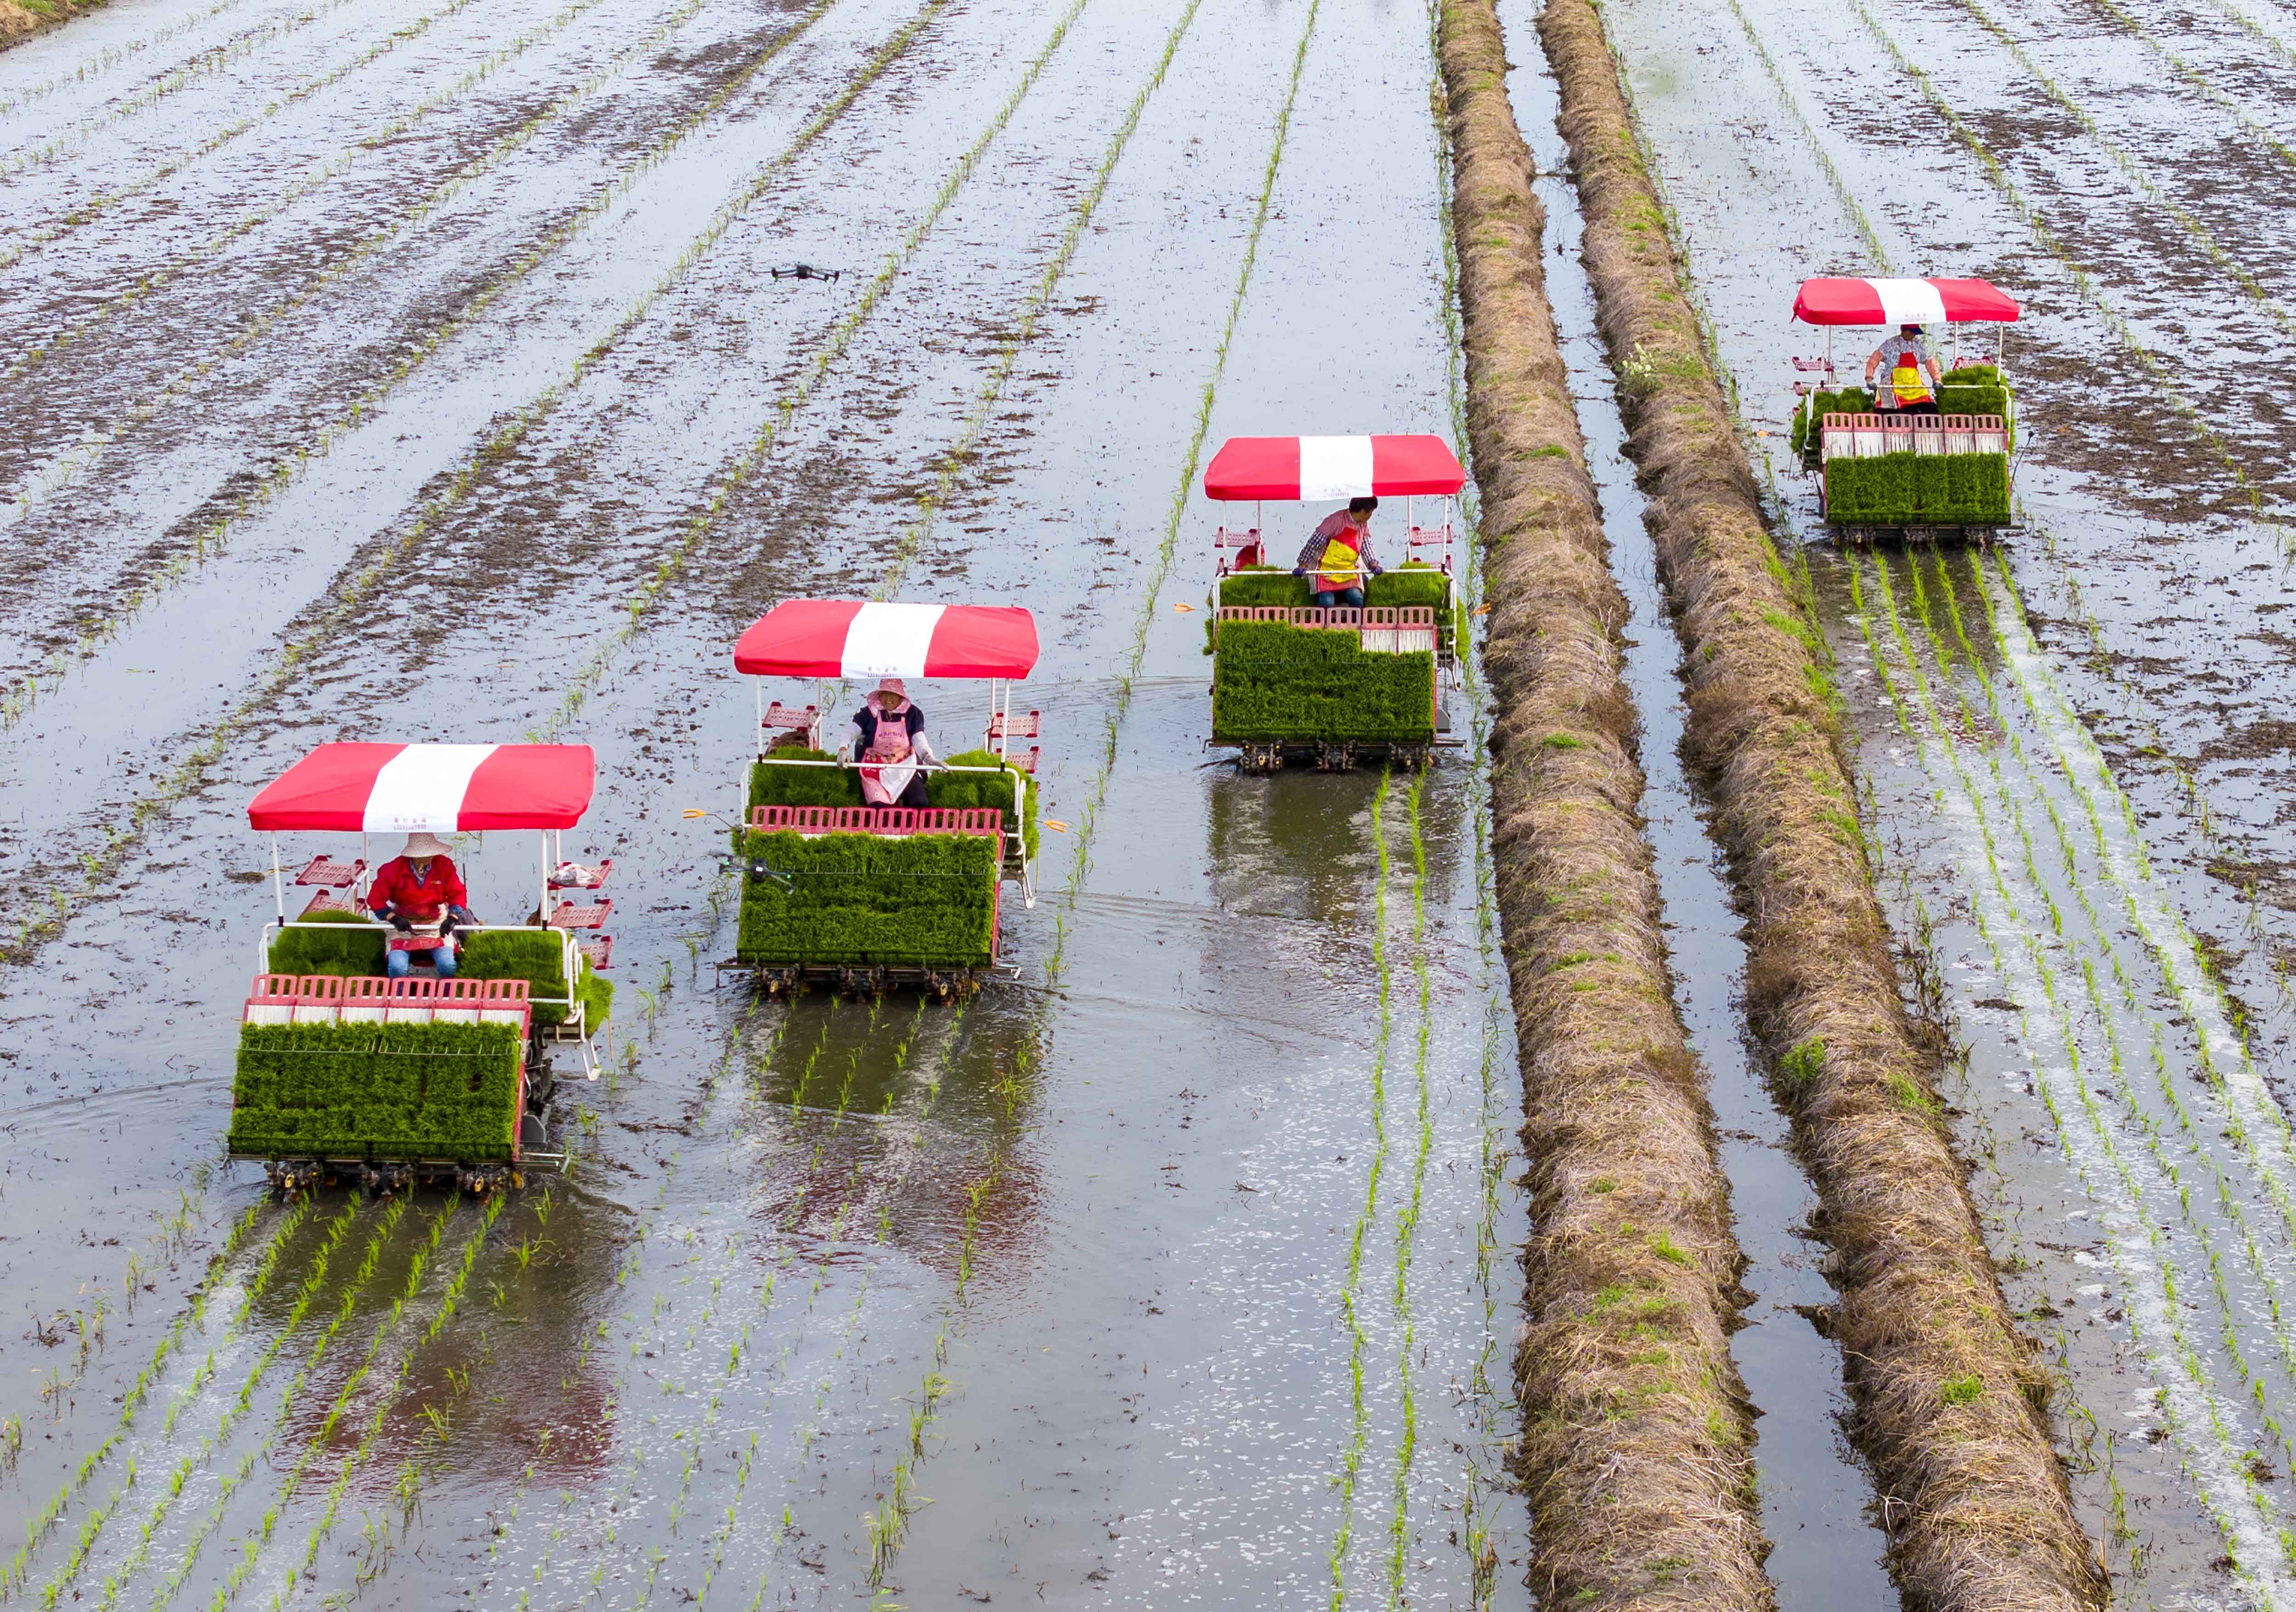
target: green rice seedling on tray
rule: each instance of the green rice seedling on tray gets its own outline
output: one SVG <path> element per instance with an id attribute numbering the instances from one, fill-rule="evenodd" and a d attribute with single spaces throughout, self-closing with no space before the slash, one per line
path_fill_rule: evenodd
<path id="1" fill-rule="evenodd" d="M 559 1003 L 570 998 L 564 973 L 562 938 L 558 931 L 480 928 L 463 933 L 456 960 L 458 977 L 478 980 L 520 978 L 529 980 L 534 1023 L 544 1027 L 564 1023 L 570 1013 Z M 610 1016 L 613 988 L 579 952 L 573 997 L 584 1006 L 584 1029 L 594 1035 Z"/>
<path id="2" fill-rule="evenodd" d="M 1428 607 L 1434 611 L 1439 650 L 1450 654 L 1453 632 L 1451 578 L 1437 568 L 1415 560 L 1366 579 L 1365 585 L 1366 608 Z M 1268 606 L 1307 609 L 1314 604 L 1307 579 L 1276 568 L 1251 568 L 1239 571 L 1218 580 L 1213 604 L 1218 606 Z M 1218 630 L 1216 622 L 1207 622 L 1208 647 Z"/>
<path id="3" fill-rule="evenodd" d="M 743 839 L 742 853 L 781 876 L 745 876 L 737 955 L 746 964 L 977 968 L 992 963 L 997 892 L 1003 859 L 1000 842 L 984 835 L 922 834 L 896 837 L 838 832 L 809 837 L 788 831 L 750 832 Z"/>
<path id="4" fill-rule="evenodd" d="M 772 758 L 752 763 L 747 805 L 752 810 L 759 806 L 859 806 L 865 803 L 857 769 L 830 765 L 794 765 L 787 763 L 832 763 L 835 758 L 827 752 L 805 748 L 791 748 L 775 752 Z"/>
<path id="5" fill-rule="evenodd" d="M 2004 454 L 1923 455 L 1895 453 L 1868 457 L 1839 456 L 1825 463 L 1828 519 L 1837 523 L 1919 526 L 2005 526 L 2011 518 L 2007 456 Z"/>
<path id="6" fill-rule="evenodd" d="M 267 971 L 286 975 L 328 975 L 344 978 L 383 975 L 388 930 L 365 915 L 324 909 L 308 914 L 280 930 L 268 949 Z"/>
<path id="7" fill-rule="evenodd" d="M 261 1156 L 311 1156 L 380 1160 L 442 1158 L 467 1161 L 509 1159 L 520 1115 L 520 1077 L 524 1050 L 515 1024 L 243 1024 L 241 1032 L 229 1143 L 232 1153 Z"/>
<path id="8" fill-rule="evenodd" d="M 1286 623 L 1231 621 L 1221 627 L 1213 693 L 1213 736 L 1216 743 L 1338 742 L 1427 744 L 1434 738 L 1435 655 L 1426 652 L 1395 654 L 1365 651 L 1352 631 L 1294 627 Z"/>
<path id="9" fill-rule="evenodd" d="M 1013 782 L 984 772 L 933 772 L 927 775 L 927 792 L 931 807 L 944 809 L 988 808 L 1002 810 L 1009 832 L 1014 801 Z M 1020 779 L 1023 838 L 1028 856 L 1033 860 L 1038 853 L 1037 785 L 1034 777 L 1009 767 L 991 750 L 973 750 L 946 757 L 947 766 L 966 769 L 1006 767 L 1012 777 Z"/>

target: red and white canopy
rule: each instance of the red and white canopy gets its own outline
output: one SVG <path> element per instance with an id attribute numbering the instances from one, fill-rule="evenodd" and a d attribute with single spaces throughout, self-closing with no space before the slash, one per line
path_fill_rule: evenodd
<path id="1" fill-rule="evenodd" d="M 1982 279 L 1813 278 L 1801 283 L 1794 306 L 1794 317 L 1803 322 L 1823 325 L 1928 325 L 1973 322 L 2015 323 L 2021 312 L 2017 301 Z"/>
<path id="2" fill-rule="evenodd" d="M 1447 441 L 1434 435 L 1373 435 L 1369 436 L 1247 437 L 1231 438 L 1218 450 L 1205 473 L 1205 496 L 1215 500 L 1313 501 L 1370 496 L 1394 497 L 1453 494 L 1464 483 L 1464 469 Z"/>
<path id="3" fill-rule="evenodd" d="M 1027 677 L 1039 656 L 1038 638 L 1032 613 L 1024 607 L 791 599 L 777 605 L 742 633 L 734 651 L 734 669 L 743 674 L 800 677 L 912 677 L 935 679 L 1019 679 Z"/>
<path id="4" fill-rule="evenodd" d="M 591 802 L 594 778 L 594 753 L 586 745 L 336 743 L 321 745 L 260 793 L 248 808 L 250 824 L 258 831 L 421 832 L 441 833 L 511 828 L 565 828 L 577 825 Z"/>

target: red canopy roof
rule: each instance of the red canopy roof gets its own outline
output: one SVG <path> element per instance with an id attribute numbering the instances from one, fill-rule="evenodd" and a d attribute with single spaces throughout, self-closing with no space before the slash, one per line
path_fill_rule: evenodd
<path id="1" fill-rule="evenodd" d="M 1793 309 L 1797 320 L 1820 325 L 1859 325 L 2017 321 L 2021 309 L 2016 300 L 1982 279 L 1814 278 L 1801 283 Z"/>
<path id="2" fill-rule="evenodd" d="M 321 745 L 260 793 L 249 806 L 250 824 L 258 831 L 297 830 L 447 833 L 505 828 L 562 828 L 576 826 L 591 802 L 594 778 L 594 753 L 586 745 L 337 743 Z"/>
<path id="3" fill-rule="evenodd" d="M 955 679 L 1026 678 L 1036 663 L 1040 651 L 1033 614 L 1024 607 L 791 599 L 777 605 L 744 632 L 734 649 L 734 669 L 744 674 L 800 677 L 907 677 Z"/>
<path id="4" fill-rule="evenodd" d="M 1205 473 L 1205 496 L 1215 500 L 1308 501 L 1374 496 L 1449 495 L 1464 484 L 1464 470 L 1447 442 L 1434 435 L 1375 435 L 1346 437 L 1238 437 L 1223 443 Z"/>

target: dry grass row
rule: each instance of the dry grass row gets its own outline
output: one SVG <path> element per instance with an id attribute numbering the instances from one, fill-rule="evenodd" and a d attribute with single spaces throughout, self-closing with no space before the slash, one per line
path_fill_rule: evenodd
<path id="1" fill-rule="evenodd" d="M 1484 662 L 1493 695 L 1493 836 L 1498 900 L 1521 1052 L 1534 1234 L 1524 1254 L 1527 1318 L 1513 1361 L 1526 1420 L 1518 1472 L 1533 1510 L 1532 1583 L 1548 1606 L 1755 1608 L 1771 1604 L 1753 1492 L 1749 1410 L 1727 1348 L 1740 1262 L 1702 1077 L 1670 997 L 1651 851 L 1641 833 L 1636 715 L 1620 678 L 1619 633 L 1628 609 L 1608 567 L 1605 540 L 1542 276 L 1543 212 L 1531 192 L 1532 166 L 1506 98 L 1503 40 L 1492 0 L 1444 0 L 1439 14 L 1440 103 L 1455 160 L 1454 210 L 1464 329 L 1468 411 L 1490 602 Z"/>
<path id="2" fill-rule="evenodd" d="M 1990 1612 L 2101 1606 L 2107 1583 L 2076 1519 L 2044 1416 L 2048 1381 L 2008 1314 L 1932 1090 L 1936 1048 L 1907 1015 L 1859 827 L 1825 666 L 1764 526 L 1752 473 L 1707 356 L 1598 14 L 1588 0 L 1548 0 L 1538 30 L 1562 87 L 1562 121 L 1587 218 L 1585 255 L 1622 395 L 1664 582 L 1688 656 L 1692 758 L 1709 785 L 1748 923 L 1750 1016 L 1773 1055 L 1821 1201 L 1821 1227 L 1833 1244 L 1840 1295 L 1833 1323 L 1849 1366 L 1858 1439 L 1875 1471 L 1892 1540 L 1892 1569 L 1910 1607 Z"/>

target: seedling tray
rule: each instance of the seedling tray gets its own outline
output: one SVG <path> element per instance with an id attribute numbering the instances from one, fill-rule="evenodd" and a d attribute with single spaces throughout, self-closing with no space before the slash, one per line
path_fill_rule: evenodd
<path id="1" fill-rule="evenodd" d="M 301 1156 L 373 1162 L 515 1162 L 525 1090 L 523 1040 L 516 1025 L 501 1024 L 291 1023 L 242 1024 L 228 1147 L 234 1155 L 266 1158 Z"/>
<path id="2" fill-rule="evenodd" d="M 1231 611 L 1219 621 L 1213 689 L 1212 742 L 1222 744 L 1284 744 L 1427 745 L 1436 736 L 1436 658 L 1433 653 L 1366 651 L 1356 631 L 1239 618 Z"/>
<path id="3" fill-rule="evenodd" d="M 768 872 L 745 875 L 736 957 L 744 965 L 832 970 L 859 966 L 938 970 L 986 967 L 993 962 L 997 942 L 1002 847 L 1001 827 L 984 832 L 883 834 L 751 829 L 741 835 L 740 855 Z"/>

